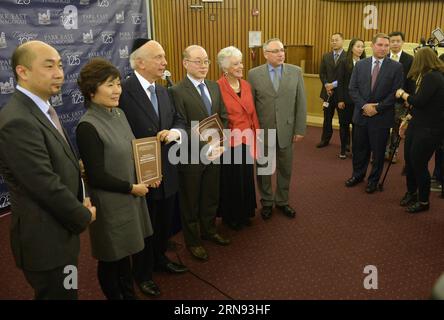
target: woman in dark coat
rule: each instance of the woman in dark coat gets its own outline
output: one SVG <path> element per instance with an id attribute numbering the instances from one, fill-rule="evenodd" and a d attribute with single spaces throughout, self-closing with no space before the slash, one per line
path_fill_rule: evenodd
<path id="1" fill-rule="evenodd" d="M 364 41 L 360 39 L 353 38 L 350 42 L 345 59 L 341 60 L 338 69 L 338 112 L 340 127 L 340 133 L 341 149 L 339 157 L 341 159 L 346 159 L 346 152 L 349 151 L 350 145 L 350 126 L 352 123 L 354 104 L 349 94 L 349 85 L 354 66 L 356 62 L 366 57 Z"/>

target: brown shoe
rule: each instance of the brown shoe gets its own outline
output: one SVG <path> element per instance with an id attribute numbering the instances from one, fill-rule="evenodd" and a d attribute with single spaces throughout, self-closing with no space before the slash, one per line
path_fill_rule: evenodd
<path id="1" fill-rule="evenodd" d="M 204 247 L 200 246 L 196 246 L 194 247 L 188 247 L 189 250 L 192 255 L 196 258 L 200 260 L 207 261 L 208 259 L 208 255 Z"/>
<path id="2" fill-rule="evenodd" d="M 225 246 L 230 244 L 232 242 L 228 239 L 224 238 L 220 235 L 216 233 L 212 235 L 207 237 L 203 237 L 204 240 L 208 240 L 213 242 L 219 245 Z"/>

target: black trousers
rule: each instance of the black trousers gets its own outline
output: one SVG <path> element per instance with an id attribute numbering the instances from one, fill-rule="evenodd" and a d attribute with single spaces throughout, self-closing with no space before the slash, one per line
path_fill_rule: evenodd
<path id="1" fill-rule="evenodd" d="M 97 272 L 99 283 L 104 294 L 108 300 L 134 299 L 133 279 L 131 272 L 131 264 L 130 257 L 126 257 L 120 260 L 110 262 L 98 261 L 98 265 Z"/>
<path id="2" fill-rule="evenodd" d="M 202 245 L 201 237 L 208 237 L 216 233 L 216 227 L 215 222 L 219 201 L 220 177 L 220 165 L 212 163 L 207 165 L 195 165 L 197 170 L 180 170 L 179 173 L 180 197 L 179 196 L 183 236 L 187 247 L 200 246 Z"/>
<path id="3" fill-rule="evenodd" d="M 334 114 L 338 104 L 336 96 L 334 96 L 330 98 L 329 105 L 329 106 L 323 110 L 324 116 L 322 133 L 321 137 L 321 141 L 327 142 L 328 143 L 330 141 L 333 134 L 332 119 L 333 121 Z"/>
<path id="4" fill-rule="evenodd" d="M 418 191 L 418 199 L 422 202 L 428 202 L 430 193 L 430 174 L 428 168 L 428 164 L 432 156 L 436 149 L 440 144 L 443 138 L 444 132 L 442 128 L 437 129 L 416 127 L 412 122 L 406 130 L 406 137 L 404 145 L 404 157 L 406 165 L 406 179 L 408 191 L 412 193 Z"/>
<path id="5" fill-rule="evenodd" d="M 64 271 L 65 266 L 61 266 L 52 270 L 44 271 L 31 271 L 23 270 L 26 279 L 31 286 L 34 290 L 35 298 L 37 300 L 78 300 L 78 289 L 69 289 L 65 288 L 64 283 L 66 278 L 70 274 L 65 274 Z M 73 264 L 73 265 L 77 267 L 77 264 Z"/>
<path id="6" fill-rule="evenodd" d="M 140 283 L 146 281 L 152 280 L 152 275 L 154 266 L 153 243 L 153 237 L 151 236 L 144 239 L 145 245 L 143 250 L 133 255 L 132 256 L 132 270 L 135 282 Z"/>
<path id="7" fill-rule="evenodd" d="M 352 124 L 352 120 L 354 108 L 354 104 L 346 104 L 344 109 L 338 109 L 338 114 L 340 127 L 339 131 L 340 131 L 341 153 L 341 154 L 345 154 L 347 148 L 350 146 L 351 142 L 350 129 L 350 125 Z M 352 126 L 352 131 L 353 129 L 353 124 Z"/>
<path id="8" fill-rule="evenodd" d="M 353 150 L 353 176 L 359 179 L 365 178 L 371 155 L 373 153 L 373 162 L 371 171 L 368 177 L 368 183 L 377 184 L 383 171 L 385 151 L 387 140 L 390 132 L 390 128 L 375 128 L 367 126 L 354 125 Z"/>
<path id="9" fill-rule="evenodd" d="M 154 232 L 152 237 L 153 249 L 153 266 L 165 266 L 169 261 L 165 254 L 167 249 L 167 245 L 171 228 L 172 228 L 172 221 L 174 213 L 176 201 L 176 194 L 164 199 L 159 200 L 147 199 L 147 203 Z"/>

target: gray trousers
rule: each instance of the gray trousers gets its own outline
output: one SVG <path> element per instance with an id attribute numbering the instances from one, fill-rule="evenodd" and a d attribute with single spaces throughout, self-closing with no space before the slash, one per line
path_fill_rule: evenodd
<path id="1" fill-rule="evenodd" d="M 273 206 L 273 204 L 281 206 L 288 205 L 289 191 L 292 170 L 293 148 L 293 143 L 289 147 L 283 148 L 276 147 L 276 155 L 270 157 L 269 161 L 274 161 L 276 168 L 276 191 L 273 195 L 272 184 L 272 174 L 260 174 L 260 171 L 264 171 L 263 169 L 269 165 L 269 163 L 264 164 L 259 158 L 256 169 L 258 188 L 260 193 L 262 206 Z M 265 150 L 265 156 L 268 156 L 268 150 Z"/>

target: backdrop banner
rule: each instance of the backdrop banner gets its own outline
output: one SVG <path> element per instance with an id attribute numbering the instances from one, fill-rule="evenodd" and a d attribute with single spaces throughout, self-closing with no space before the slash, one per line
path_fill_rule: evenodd
<path id="1" fill-rule="evenodd" d="M 123 77 L 130 73 L 129 55 L 133 40 L 140 37 L 147 37 L 147 25 L 146 20 L 147 14 L 145 0 L 0 0 L 0 109 L 4 106 L 15 89 L 16 82 L 11 67 L 11 55 L 15 48 L 22 43 L 32 40 L 41 40 L 55 47 L 59 52 L 63 60 L 65 76 L 65 83 L 60 94 L 52 97 L 50 102 L 56 109 L 62 124 L 66 130 L 72 143 L 75 147 L 75 129 L 78 122 L 85 110 L 83 105 L 84 99 L 76 84 L 81 67 L 93 57 L 102 57 L 109 60 L 118 67 Z M 0 215 L 9 205 L 9 197 L 3 180 L 0 176 Z"/>

